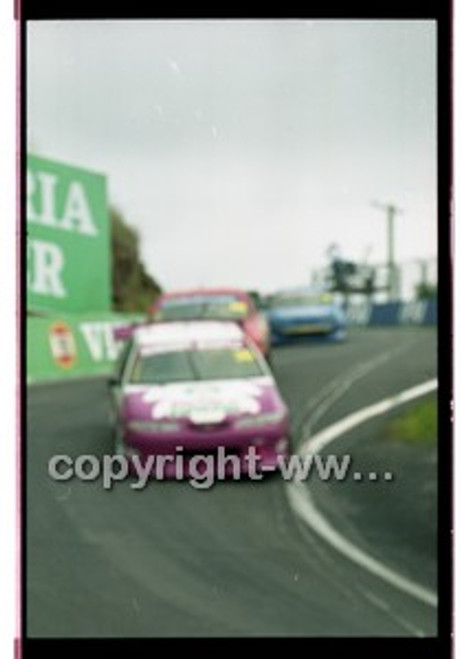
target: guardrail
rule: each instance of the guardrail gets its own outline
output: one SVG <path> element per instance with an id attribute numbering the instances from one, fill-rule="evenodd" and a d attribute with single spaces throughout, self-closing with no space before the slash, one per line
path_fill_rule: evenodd
<path id="1" fill-rule="evenodd" d="M 114 328 L 142 318 L 140 314 L 99 313 L 101 314 L 67 314 L 54 317 L 38 317 L 28 316 L 26 325 L 27 345 L 26 355 L 27 383 L 70 379 L 76 377 L 104 375 L 110 373 L 121 346 L 112 333 Z"/>

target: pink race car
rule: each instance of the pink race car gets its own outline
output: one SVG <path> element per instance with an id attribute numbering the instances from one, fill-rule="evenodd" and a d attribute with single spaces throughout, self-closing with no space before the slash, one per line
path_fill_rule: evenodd
<path id="1" fill-rule="evenodd" d="M 151 313 L 154 320 L 192 320 L 196 319 L 229 320 L 239 323 L 247 336 L 255 343 L 267 360 L 270 355 L 270 328 L 264 314 L 257 310 L 249 294 L 242 290 L 230 288 L 217 288 L 215 289 L 200 289 L 165 293 L 158 298 L 152 308 Z"/>
<path id="2" fill-rule="evenodd" d="M 235 322 L 199 321 L 155 323 L 134 329 L 123 350 L 116 374 L 110 381 L 115 415 L 115 452 L 132 461 L 136 459 L 144 465 L 155 458 L 157 465 L 162 455 L 165 478 L 178 476 L 178 455 L 181 459 L 181 469 L 187 475 L 191 459 L 199 457 L 214 461 L 226 455 L 236 461 L 241 474 L 248 473 L 250 452 L 260 473 L 277 470 L 280 460 L 288 455 L 290 430 L 288 411 L 266 362 L 257 348 Z"/>

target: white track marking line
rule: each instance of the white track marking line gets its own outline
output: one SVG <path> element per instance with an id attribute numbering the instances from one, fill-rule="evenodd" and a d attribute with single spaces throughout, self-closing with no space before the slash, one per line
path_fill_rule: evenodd
<path id="1" fill-rule="evenodd" d="M 363 361 L 354 366 L 352 369 L 328 382 L 311 400 L 303 412 L 300 426 L 302 433 L 302 440 L 311 434 L 314 426 L 331 406 L 339 399 L 358 381 L 389 360 L 407 349 L 408 345 L 404 344 L 388 350 L 379 355 Z M 305 417 L 312 412 L 307 421 Z"/>
<path id="2" fill-rule="evenodd" d="M 406 349 L 406 344 L 386 351 L 377 357 L 365 360 L 357 364 L 351 369 L 329 381 L 326 385 L 319 390 L 315 396 L 311 398 L 308 404 L 302 411 L 299 427 L 302 432 L 302 438 L 311 434 L 312 428 L 337 399 L 341 397 L 353 384 L 367 375 L 373 370 L 401 352 Z M 310 412 L 310 415 L 306 423 L 306 418 Z"/>
<path id="3" fill-rule="evenodd" d="M 303 443 L 300 450 L 301 455 L 308 453 L 318 453 L 326 446 L 333 441 L 353 428 L 374 417 L 385 413 L 398 406 L 437 389 L 438 384 L 437 379 L 433 379 L 392 396 L 362 409 L 347 416 L 311 437 L 308 442 Z"/>
<path id="4" fill-rule="evenodd" d="M 382 354 L 379 358 L 375 358 L 369 361 L 362 363 L 347 376 L 339 378 L 334 382 L 336 386 L 323 398 L 315 408 L 310 417 L 303 427 L 303 435 L 302 439 L 305 439 L 312 434 L 312 429 L 337 400 L 341 398 L 354 384 L 395 355 L 395 354 L 401 350 L 397 349 Z"/>
<path id="5" fill-rule="evenodd" d="M 392 570 L 357 547 L 341 535 L 316 508 L 311 495 L 304 483 L 289 482 L 286 486 L 289 501 L 296 514 L 320 536 L 341 553 L 357 564 L 400 590 L 433 607 L 437 607 L 437 594 Z M 300 451 L 301 456 L 317 454 L 329 444 L 353 428 L 404 403 L 431 392 L 437 388 L 437 379 L 433 379 L 351 414 L 321 431 L 302 444 Z"/>

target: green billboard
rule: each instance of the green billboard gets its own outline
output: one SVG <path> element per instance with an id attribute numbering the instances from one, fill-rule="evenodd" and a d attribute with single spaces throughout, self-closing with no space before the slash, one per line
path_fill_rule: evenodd
<path id="1" fill-rule="evenodd" d="M 103 175 L 43 158 L 29 155 L 27 159 L 27 203 L 26 208 L 27 232 L 27 308 L 33 310 L 68 312 L 105 311 L 110 310 L 111 288 L 110 235 L 106 193 L 106 179 Z"/>
<path id="2" fill-rule="evenodd" d="M 26 344 L 27 384 L 76 378 L 107 375 L 112 371 L 121 347 L 121 342 L 114 334 L 114 329 L 121 326 L 125 327 L 135 322 L 140 322 L 144 317 L 139 314 L 121 314 L 106 312 L 91 314 L 62 314 L 45 317 L 27 316 L 27 340 Z"/>

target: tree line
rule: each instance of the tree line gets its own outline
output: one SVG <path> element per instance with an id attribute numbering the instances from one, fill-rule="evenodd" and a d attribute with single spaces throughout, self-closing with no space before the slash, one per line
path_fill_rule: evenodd
<path id="1" fill-rule="evenodd" d="M 112 307 L 114 311 L 125 312 L 145 312 L 161 292 L 161 287 L 158 283 L 147 271 L 140 255 L 140 237 L 138 231 L 128 224 L 120 212 L 113 207 L 110 212 L 112 260 Z"/>

